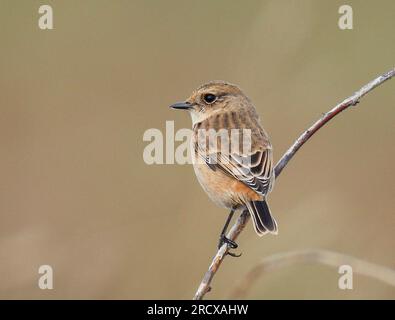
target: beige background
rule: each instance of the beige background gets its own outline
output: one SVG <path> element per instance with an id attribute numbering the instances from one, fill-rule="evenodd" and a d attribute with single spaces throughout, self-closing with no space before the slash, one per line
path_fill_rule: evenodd
<path id="1" fill-rule="evenodd" d="M 190 165 L 146 165 L 143 160 L 143 132 L 150 128 L 164 129 L 166 120 L 175 120 L 176 128 L 190 127 L 189 115 L 168 109 L 171 103 L 186 98 L 195 87 L 208 80 L 221 79 L 239 84 L 253 100 L 271 137 L 277 160 L 303 129 L 320 115 L 380 73 L 395 66 L 394 1 L 346 1 L 354 8 L 354 31 L 342 31 L 337 27 L 338 9 L 345 1 L 80 1 L 45 1 L 54 8 L 54 31 L 42 31 L 37 27 L 39 1 L 0 0 L 0 11 L 0 298 L 85 298 L 128 299 L 153 298 L 190 299 L 215 252 L 218 236 L 228 212 L 212 204 L 198 185 Z M 214 281 L 210 298 L 226 298 L 234 284 L 263 257 L 274 253 L 307 248 L 323 248 L 349 254 L 389 267 L 395 267 L 394 241 L 395 223 L 394 145 L 395 85 L 394 79 L 368 95 L 359 106 L 342 114 L 316 135 L 295 157 L 279 179 L 270 198 L 271 208 L 279 223 L 279 235 L 257 238 L 250 224 L 238 241 L 243 255 L 240 259 L 227 259 Z M 342 291 L 337 288 L 337 270 L 322 266 L 298 266 L 278 270 L 257 281 L 248 297 L 255 299 L 290 298 L 347 299 L 374 298 L 395 299 L 395 288 L 355 274 L 353 291 Z M 49 263 L 54 269 L 54 291 L 41 291 L 37 286 L 38 266 Z"/>

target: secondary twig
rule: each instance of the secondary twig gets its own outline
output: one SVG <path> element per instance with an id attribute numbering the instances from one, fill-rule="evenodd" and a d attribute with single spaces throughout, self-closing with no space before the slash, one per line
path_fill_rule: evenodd
<path id="1" fill-rule="evenodd" d="M 275 176 L 278 177 L 286 165 L 304 143 L 310 139 L 312 135 L 316 132 L 329 121 L 338 114 L 349 107 L 357 104 L 363 96 L 389 79 L 395 76 L 395 69 L 393 69 L 373 80 L 349 97 L 337 105 L 328 112 L 322 115 L 322 117 L 303 133 L 287 151 L 279 161 L 275 168 Z M 202 280 L 194 297 L 195 300 L 201 300 L 207 292 L 211 289 L 210 285 L 214 276 L 226 255 L 228 249 L 225 243 L 217 252 Z M 235 240 L 242 230 L 243 230 L 249 219 L 248 212 L 244 211 L 228 233 L 227 237 L 232 240 Z"/>
<path id="2" fill-rule="evenodd" d="M 395 286 L 395 270 L 368 262 L 351 256 L 335 252 L 324 250 L 306 250 L 282 253 L 272 255 L 261 260 L 261 262 L 249 271 L 243 279 L 230 295 L 231 299 L 240 299 L 245 297 L 251 289 L 251 288 L 264 273 L 270 271 L 289 265 L 297 263 L 319 263 L 337 268 L 342 265 L 350 265 L 354 273 L 370 277 L 389 285 Z"/>

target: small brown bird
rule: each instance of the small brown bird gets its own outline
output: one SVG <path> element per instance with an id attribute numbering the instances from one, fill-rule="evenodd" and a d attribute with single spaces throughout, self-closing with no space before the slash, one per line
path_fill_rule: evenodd
<path id="1" fill-rule="evenodd" d="M 197 88 L 186 101 L 171 105 L 170 108 L 188 110 L 191 116 L 193 125 L 193 132 L 192 145 L 194 149 L 194 159 L 193 164 L 196 175 L 202 187 L 214 202 L 231 210 L 220 236 L 219 247 L 226 243 L 232 249 L 237 248 L 237 243 L 225 237 L 227 228 L 235 211 L 239 209 L 243 210 L 247 209 L 252 217 L 256 233 L 261 236 L 267 233 L 277 234 L 277 224 L 270 212 L 266 199 L 274 184 L 274 176 L 272 152 L 272 147 L 267 134 L 260 124 L 259 117 L 254 106 L 248 97 L 235 85 L 220 81 L 212 81 Z M 250 133 L 250 145 L 247 151 L 241 150 L 239 140 L 235 149 L 233 144 L 230 149 L 224 148 L 224 141 L 213 144 L 211 140 L 207 143 L 207 134 L 203 140 L 199 136 L 202 132 L 212 130 L 224 132 L 224 128 L 229 142 L 234 143 L 231 133 L 235 130 L 239 132 Z M 230 253 L 233 257 L 237 255 Z"/>

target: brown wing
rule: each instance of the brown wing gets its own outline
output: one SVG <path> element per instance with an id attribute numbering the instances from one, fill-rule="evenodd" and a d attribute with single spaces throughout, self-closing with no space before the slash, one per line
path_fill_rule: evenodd
<path id="1" fill-rule="evenodd" d="M 267 135 L 260 124 L 254 108 L 239 107 L 238 112 L 224 112 L 218 113 L 208 118 L 194 127 L 195 153 L 213 170 L 219 169 L 231 176 L 242 182 L 261 195 L 266 195 L 271 189 L 273 181 L 273 161 L 271 144 Z M 235 150 L 231 146 L 226 145 L 223 151 L 221 137 L 229 138 L 227 142 L 239 147 Z M 210 134 L 206 133 L 211 130 L 221 138 L 210 140 Z M 243 142 L 248 141 L 251 147 L 245 153 Z M 232 137 L 232 129 L 235 129 L 238 134 Z M 201 137 L 199 132 L 203 128 L 203 136 Z M 211 142 L 215 142 L 213 146 Z"/>
<path id="2" fill-rule="evenodd" d="M 271 147 L 269 146 L 268 148 L 258 151 L 247 156 L 242 156 L 235 154 L 229 154 L 229 155 L 219 152 L 206 156 L 202 150 L 197 149 L 196 151 L 200 156 L 212 170 L 220 169 L 225 173 L 244 183 L 259 194 L 264 196 L 271 190 L 274 179 L 273 178 L 273 160 Z"/>

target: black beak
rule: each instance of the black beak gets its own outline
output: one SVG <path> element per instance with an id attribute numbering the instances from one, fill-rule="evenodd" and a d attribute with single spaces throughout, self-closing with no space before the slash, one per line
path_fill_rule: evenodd
<path id="1" fill-rule="evenodd" d="M 170 106 L 170 108 L 177 109 L 182 109 L 186 110 L 192 108 L 192 104 L 188 102 L 180 102 L 176 103 Z"/>

